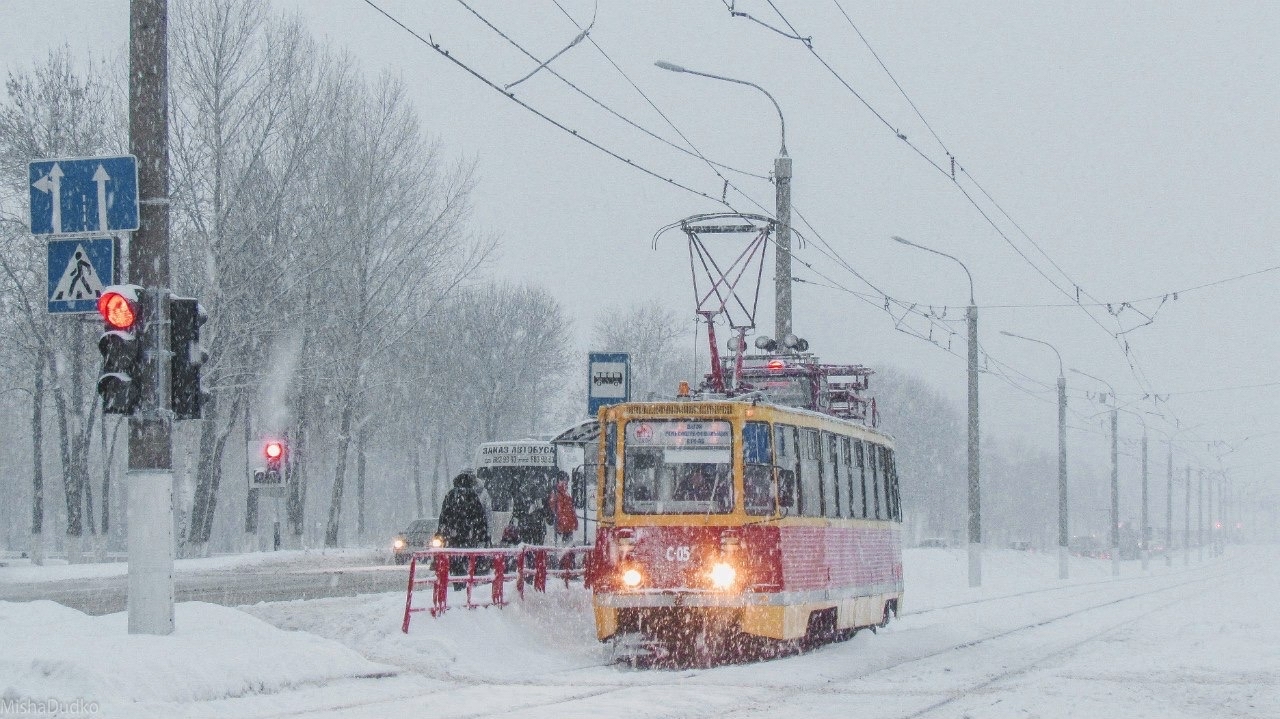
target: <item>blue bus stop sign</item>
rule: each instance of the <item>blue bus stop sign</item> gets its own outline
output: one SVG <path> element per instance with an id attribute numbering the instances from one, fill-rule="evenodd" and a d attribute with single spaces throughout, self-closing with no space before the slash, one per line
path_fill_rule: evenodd
<path id="1" fill-rule="evenodd" d="M 591 352 L 589 356 L 588 397 L 588 413 L 592 416 L 596 415 L 600 407 L 628 401 L 630 397 L 630 378 L 629 353 L 617 353 Z"/>

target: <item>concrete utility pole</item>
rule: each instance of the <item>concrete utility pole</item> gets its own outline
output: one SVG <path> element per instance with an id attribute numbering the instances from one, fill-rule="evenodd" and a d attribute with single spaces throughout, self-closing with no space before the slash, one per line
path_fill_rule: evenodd
<path id="1" fill-rule="evenodd" d="M 1141 444 L 1141 463 L 1142 471 L 1141 494 L 1142 498 L 1141 515 L 1140 551 L 1141 569 L 1146 572 L 1149 568 L 1149 547 L 1150 541 L 1149 512 L 1148 456 L 1148 428 L 1142 414 L 1129 410 L 1120 410 L 1132 415 L 1139 420 L 1143 429 Z"/>
<path id="2" fill-rule="evenodd" d="M 1111 385 L 1107 381 L 1073 368 L 1072 371 L 1106 385 L 1110 393 L 1111 405 L 1110 417 L 1111 423 L 1111 448 L 1110 452 L 1112 469 L 1111 474 L 1111 528 L 1110 532 L 1111 546 L 1112 576 L 1120 576 L 1119 544 L 1118 479 L 1118 417 L 1117 396 Z"/>
<path id="3" fill-rule="evenodd" d="M 1172 566 L 1172 533 L 1173 487 L 1173 442 L 1171 437 L 1168 443 L 1167 489 L 1166 524 L 1165 559 L 1165 564 L 1167 568 Z"/>
<path id="4" fill-rule="evenodd" d="M 894 241 L 948 258 L 960 265 L 965 272 L 969 282 L 970 294 L 966 315 L 968 339 L 968 504 L 968 525 L 969 587 L 981 587 L 982 542 L 981 529 L 979 419 L 977 328 L 978 315 L 974 297 L 974 284 L 971 274 L 964 263 L 952 255 L 921 245 L 898 236 L 892 236 Z"/>
<path id="5" fill-rule="evenodd" d="M 1190 522 L 1191 468 L 1189 464 L 1185 467 L 1184 520 L 1184 566 L 1189 566 L 1191 547 Z"/>
<path id="6" fill-rule="evenodd" d="M 138 161 L 140 225 L 129 246 L 130 281 L 147 289 L 144 308 L 147 330 L 145 352 L 150 353 L 150 387 L 144 390 L 144 410 L 129 418 L 127 510 L 128 520 L 128 629 L 130 634 L 171 634 L 174 630 L 174 584 L 173 485 L 168 381 L 170 365 L 168 360 L 169 216 L 167 33 L 167 0 L 130 0 L 129 107 L 130 147 Z"/>
<path id="7" fill-rule="evenodd" d="M 793 333 L 792 312 L 791 204 L 792 159 L 788 155 L 785 143 L 785 120 L 779 105 L 771 94 L 755 83 L 728 77 L 692 70 L 664 61 L 656 61 L 655 66 L 668 71 L 690 74 L 752 87 L 764 94 L 772 103 L 779 116 L 781 132 L 780 150 L 774 164 L 774 177 L 776 189 L 776 218 L 778 223 L 775 251 L 775 337 L 779 345 L 785 345 L 785 338 Z"/>
<path id="8" fill-rule="evenodd" d="M 1054 352 L 1059 364 L 1058 389 L 1058 441 L 1059 445 L 1058 468 L 1058 525 L 1058 543 L 1059 579 L 1069 579 L 1069 548 L 1068 495 L 1066 437 L 1066 413 L 1067 409 L 1066 386 L 1061 356 L 1056 347 L 1048 342 L 1004 331 L 1000 333 L 1004 335 L 1022 339 L 1049 347 Z"/>
<path id="9" fill-rule="evenodd" d="M 1197 562 L 1203 561 L 1204 555 L 1204 470 L 1200 469 L 1198 473 L 1197 492 Z"/>

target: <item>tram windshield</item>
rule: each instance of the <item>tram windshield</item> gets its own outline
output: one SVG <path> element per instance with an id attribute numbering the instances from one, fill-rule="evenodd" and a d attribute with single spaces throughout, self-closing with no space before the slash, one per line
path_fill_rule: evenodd
<path id="1" fill-rule="evenodd" d="M 630 514 L 688 514 L 729 513 L 734 505 L 732 470 L 733 451 L 731 427 L 728 421 L 634 420 L 627 424 L 623 478 L 623 511 Z"/>

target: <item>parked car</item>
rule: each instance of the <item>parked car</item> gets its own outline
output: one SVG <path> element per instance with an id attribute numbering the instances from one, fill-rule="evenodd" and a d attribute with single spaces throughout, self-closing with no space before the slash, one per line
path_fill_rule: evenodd
<path id="1" fill-rule="evenodd" d="M 406 529 L 393 538 L 391 546 L 395 562 L 399 564 L 407 564 L 413 552 L 427 549 L 434 546 L 443 546 L 436 533 L 437 523 L 436 518 L 420 518 L 412 521 Z"/>
<path id="2" fill-rule="evenodd" d="M 1033 549 L 1032 542 L 1024 540 L 1014 540 L 1009 542 L 1009 549 L 1019 551 L 1030 551 Z"/>
<path id="3" fill-rule="evenodd" d="M 922 548 L 945 548 L 949 547 L 949 543 L 945 538 L 937 537 L 930 537 L 921 540 L 918 546 Z"/>
<path id="4" fill-rule="evenodd" d="M 1101 540 L 1092 536 L 1080 535 L 1070 538 L 1068 546 L 1070 553 L 1079 556 L 1105 559 L 1110 557 L 1110 553 Z"/>

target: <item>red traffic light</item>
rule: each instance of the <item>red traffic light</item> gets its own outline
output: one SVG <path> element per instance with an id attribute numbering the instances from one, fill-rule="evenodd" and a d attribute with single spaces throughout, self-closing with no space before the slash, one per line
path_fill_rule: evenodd
<path id="1" fill-rule="evenodd" d="M 284 446 L 282 442 L 276 441 L 270 441 L 264 447 L 264 454 L 268 460 L 278 460 L 282 458 L 284 453 Z"/>
<path id="2" fill-rule="evenodd" d="M 137 305 L 135 301 L 116 291 L 108 291 L 100 296 L 97 305 L 98 311 L 108 326 L 116 330 L 128 330 L 134 325 L 138 317 Z"/>

